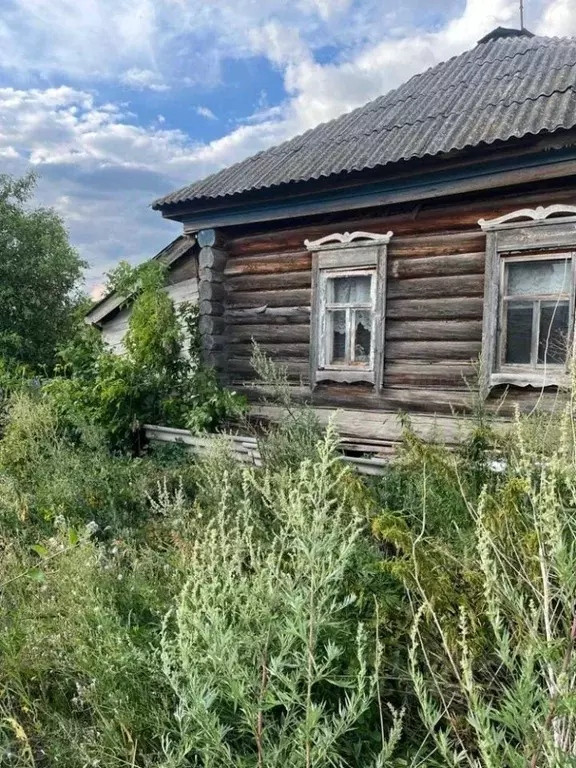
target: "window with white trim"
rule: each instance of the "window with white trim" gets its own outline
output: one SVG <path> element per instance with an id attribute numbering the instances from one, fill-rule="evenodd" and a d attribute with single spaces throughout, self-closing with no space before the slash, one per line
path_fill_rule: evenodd
<path id="1" fill-rule="evenodd" d="M 322 270 L 320 274 L 321 322 L 322 327 L 320 355 L 322 368 L 339 368 L 343 367 L 372 369 L 374 358 L 374 325 L 376 270 Z"/>
<path id="2" fill-rule="evenodd" d="M 485 394 L 491 387 L 503 384 L 539 387 L 566 383 L 568 367 L 572 353 L 576 259 L 576 206 L 550 206 L 549 208 L 527 209 L 489 221 L 480 220 L 480 224 L 487 233 L 486 283 L 483 330 L 483 383 Z"/>
<path id="3" fill-rule="evenodd" d="M 311 331 L 311 382 L 325 381 L 348 382 L 366 381 L 381 387 L 383 359 L 386 247 L 392 234 L 380 235 L 356 232 L 328 236 L 317 241 L 305 241 L 307 248 L 313 252 L 313 283 Z"/>

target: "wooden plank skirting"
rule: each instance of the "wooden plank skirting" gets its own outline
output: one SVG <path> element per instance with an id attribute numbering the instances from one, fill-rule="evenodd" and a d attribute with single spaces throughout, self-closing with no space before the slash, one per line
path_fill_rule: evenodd
<path id="1" fill-rule="evenodd" d="M 340 435 L 340 444 L 343 460 L 351 464 L 362 474 L 380 475 L 396 452 L 402 439 L 402 424 L 397 414 L 341 410 L 329 408 L 313 408 L 320 424 L 326 425 L 331 419 Z M 209 452 L 217 439 L 228 441 L 233 456 L 239 461 L 257 466 L 262 465 L 257 438 L 251 436 L 231 434 L 195 436 L 189 430 L 153 425 L 145 425 L 145 432 L 148 440 L 167 443 L 181 443 L 200 456 Z M 468 423 L 464 419 L 423 414 L 411 417 L 412 428 L 419 436 L 427 440 L 441 442 L 449 446 L 456 443 L 466 435 Z M 277 421 L 283 416 L 282 408 L 274 406 L 256 406 L 251 409 L 251 418 L 267 423 Z"/>
<path id="2" fill-rule="evenodd" d="M 189 430 L 153 425 L 144 425 L 146 437 L 151 441 L 163 443 L 179 443 L 187 446 L 190 451 L 200 456 L 208 454 L 216 440 L 224 440 L 229 442 L 232 455 L 238 461 L 256 466 L 261 466 L 262 462 L 256 438 L 242 435 L 227 434 L 213 435 L 206 437 L 193 435 Z M 347 452 L 342 455 L 343 460 L 354 466 L 359 473 L 369 475 L 378 475 L 383 473 L 385 467 L 389 462 L 395 451 L 394 445 L 390 443 L 369 443 L 344 439 L 342 441 L 342 448 Z"/>

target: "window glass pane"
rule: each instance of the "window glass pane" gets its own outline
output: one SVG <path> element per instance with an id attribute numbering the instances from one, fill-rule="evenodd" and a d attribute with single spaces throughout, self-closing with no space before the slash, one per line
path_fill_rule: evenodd
<path id="1" fill-rule="evenodd" d="M 338 277 L 330 279 L 331 289 L 330 301 L 333 303 L 341 303 L 366 304 L 371 302 L 371 275 L 358 275 L 360 276 Z"/>
<path id="2" fill-rule="evenodd" d="M 567 352 L 567 344 L 569 325 L 569 302 L 541 302 L 538 356 L 538 363 L 555 364 L 562 364 L 566 362 Z"/>
<path id="3" fill-rule="evenodd" d="M 505 363 L 510 364 L 530 364 L 531 358 L 532 325 L 533 309 L 532 303 L 516 303 L 508 302 L 506 309 L 506 343 L 504 359 Z"/>
<path id="4" fill-rule="evenodd" d="M 508 282 L 507 291 L 508 295 L 537 294 L 555 294 L 566 293 L 570 292 L 571 276 L 571 265 L 569 259 L 560 259 L 558 260 L 549 260 L 508 263 Z"/>
<path id="5" fill-rule="evenodd" d="M 364 310 L 358 310 L 354 312 L 354 361 L 358 363 L 369 363 L 370 359 L 372 332 L 372 312 Z"/>
<path id="6" fill-rule="evenodd" d="M 328 347 L 329 351 L 328 356 L 328 364 L 341 364 L 346 362 L 346 310 L 328 311 Z"/>

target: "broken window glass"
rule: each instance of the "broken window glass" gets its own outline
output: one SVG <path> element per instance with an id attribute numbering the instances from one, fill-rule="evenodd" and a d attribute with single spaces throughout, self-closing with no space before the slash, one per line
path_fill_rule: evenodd
<path id="1" fill-rule="evenodd" d="M 373 352 L 373 318 L 374 310 L 373 281 L 375 277 L 373 272 L 357 274 L 351 273 L 326 276 L 326 302 L 325 307 L 326 317 L 325 360 L 327 365 L 350 367 L 368 367 L 371 363 Z"/>

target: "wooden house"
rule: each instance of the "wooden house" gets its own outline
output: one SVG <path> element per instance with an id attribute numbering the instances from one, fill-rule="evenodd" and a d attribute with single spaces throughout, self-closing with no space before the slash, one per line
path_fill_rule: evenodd
<path id="1" fill-rule="evenodd" d="M 413 426 L 425 437 L 440 433 L 447 441 L 457 438 L 454 412 L 468 413 L 475 391 L 493 408 L 508 389 L 502 413 L 509 414 L 514 404 L 531 409 L 537 401 L 553 401 L 568 379 L 568 361 L 573 340 L 576 248 L 576 39 L 540 38 L 527 31 L 498 28 L 478 42 L 475 48 L 434 67 L 362 107 L 157 200 L 153 206 L 166 218 L 180 222 L 190 245 L 183 262 L 197 266 L 200 325 L 206 359 L 217 367 L 225 383 L 247 393 L 257 413 L 274 418 L 274 408 L 261 405 L 262 388 L 256 384 L 249 360 L 253 338 L 275 360 L 286 365 L 295 397 L 312 403 L 324 419 L 336 411 L 340 429 L 359 445 L 384 447 L 400 438 L 399 410 L 411 414 Z"/>
<path id="2" fill-rule="evenodd" d="M 168 267 L 166 291 L 173 301 L 175 306 L 185 302 L 197 304 L 198 300 L 198 279 L 197 256 L 194 239 L 183 235 L 178 237 L 153 257 Z M 120 353 L 124 352 L 123 340 L 127 331 L 131 310 L 130 298 L 114 292 L 105 296 L 92 307 L 87 315 L 87 321 L 98 326 L 102 332 L 103 339 L 113 351 Z"/>

